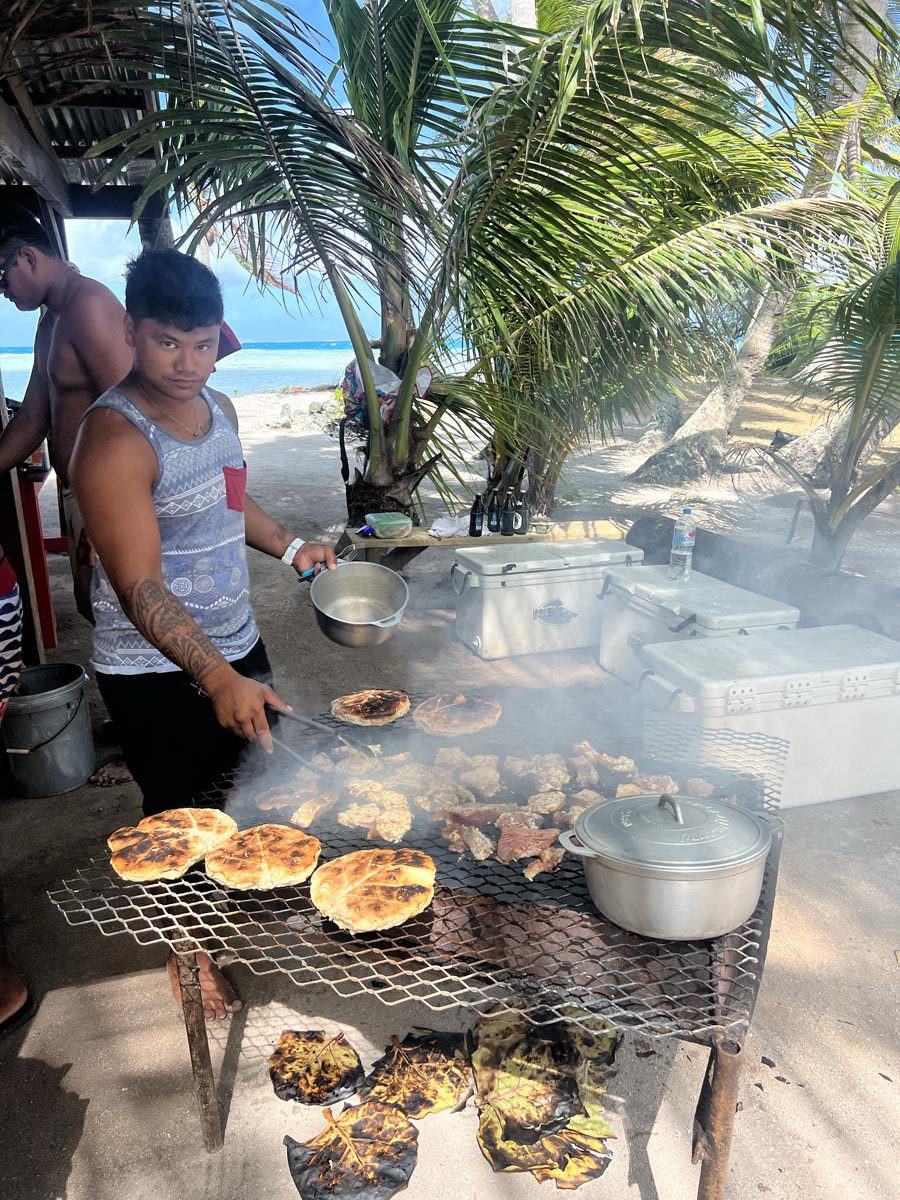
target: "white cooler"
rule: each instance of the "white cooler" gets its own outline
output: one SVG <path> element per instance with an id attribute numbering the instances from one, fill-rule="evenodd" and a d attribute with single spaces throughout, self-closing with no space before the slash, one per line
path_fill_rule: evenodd
<path id="1" fill-rule="evenodd" d="M 644 553 L 621 540 L 597 539 L 550 543 L 521 543 L 514 536 L 498 544 L 456 550 L 450 581 L 456 594 L 456 631 L 458 638 L 483 659 L 493 659 L 596 645 L 599 632 L 599 595 L 607 568 L 612 564 L 626 569 L 642 560 Z"/>
<path id="2" fill-rule="evenodd" d="M 789 742 L 781 803 L 785 808 L 900 789 L 900 754 L 896 751 L 900 717 L 900 643 L 856 626 L 843 625 L 761 633 L 749 638 L 707 639 L 685 644 L 646 645 L 641 654 L 649 671 L 641 687 L 647 703 L 647 740 L 652 744 L 654 719 L 683 729 L 682 749 L 690 757 L 692 745 L 701 746 L 700 730 L 721 730 L 771 736 Z"/>
<path id="3" fill-rule="evenodd" d="M 635 571 L 610 570 L 607 574 L 600 605 L 599 666 L 633 686 L 638 686 L 645 666 L 640 656 L 643 646 L 664 642 L 728 637 L 796 627 L 800 614 L 797 609 L 694 571 L 687 583 L 670 581 L 668 566 L 644 566 Z"/>

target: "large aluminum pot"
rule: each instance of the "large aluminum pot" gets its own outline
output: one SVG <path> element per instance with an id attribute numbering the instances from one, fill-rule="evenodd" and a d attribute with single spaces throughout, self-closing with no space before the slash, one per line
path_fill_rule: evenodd
<path id="1" fill-rule="evenodd" d="M 773 833 L 765 819 L 716 799 L 679 798 L 644 795 L 593 804 L 580 815 L 573 830 L 560 834 L 559 842 L 570 852 L 582 857 L 590 894 L 601 914 L 626 930 L 658 939 L 679 941 L 702 940 L 721 936 L 738 928 L 751 916 L 758 902 Z"/>
<path id="2" fill-rule="evenodd" d="M 376 645 L 390 638 L 401 621 L 409 596 L 407 584 L 397 573 L 379 564 L 360 562 L 341 562 L 336 570 L 323 570 L 313 579 L 310 592 L 319 627 L 329 639 L 344 646 L 357 648 Z"/>

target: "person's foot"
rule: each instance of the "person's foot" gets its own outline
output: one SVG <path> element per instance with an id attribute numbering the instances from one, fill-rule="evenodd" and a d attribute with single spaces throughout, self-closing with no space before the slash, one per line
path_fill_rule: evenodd
<path id="1" fill-rule="evenodd" d="M 242 1003 L 228 981 L 209 956 L 202 952 L 198 952 L 199 979 L 204 1016 L 207 1021 L 225 1018 L 241 1009 Z M 178 979 L 177 962 L 174 953 L 170 953 L 167 964 L 174 997 L 179 1006 L 181 1005 L 181 987 Z"/>
<path id="2" fill-rule="evenodd" d="M 99 768 L 90 778 L 90 783 L 99 787 L 109 787 L 122 785 L 133 781 L 133 777 L 123 760 L 114 760 Z"/>
<path id="3" fill-rule="evenodd" d="M 22 979 L 7 962 L 0 962 L 0 1025 L 19 1014 L 26 1004 L 29 998 L 27 989 Z"/>

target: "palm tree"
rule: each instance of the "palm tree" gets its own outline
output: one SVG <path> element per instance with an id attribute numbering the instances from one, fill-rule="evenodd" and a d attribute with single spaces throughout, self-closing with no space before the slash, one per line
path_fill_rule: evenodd
<path id="1" fill-rule="evenodd" d="M 872 446 L 882 441 L 883 431 L 900 421 L 900 189 L 896 184 L 892 195 L 880 217 L 878 250 L 870 276 L 865 281 L 846 284 L 817 305 L 809 315 L 809 341 L 798 356 L 799 376 L 805 391 L 825 392 L 834 413 L 846 418 L 846 434 L 834 447 L 826 461 L 827 489 L 823 494 L 780 453 L 769 448 L 762 451 L 782 474 L 802 489 L 812 511 L 815 525 L 810 560 L 823 567 L 838 569 L 849 542 L 864 519 L 900 485 L 900 452 L 887 450 L 882 460 L 866 469 L 865 465 Z"/>
<path id="2" fill-rule="evenodd" d="M 435 446 L 450 412 L 469 422 L 486 412 L 511 455 L 552 447 L 540 439 L 560 426 L 560 403 L 574 388 L 581 409 L 599 423 L 646 400 L 651 383 L 669 373 L 673 357 L 710 344 L 722 305 L 761 286 L 810 243 L 858 233 L 865 214 L 843 198 L 785 201 L 760 183 L 769 168 L 779 180 L 794 170 L 760 141 L 743 205 L 728 181 L 729 160 L 716 139 L 734 134 L 733 113 L 747 108 L 744 93 L 765 95 L 773 107 L 809 88 L 809 66 L 833 52 L 833 0 L 800 24 L 779 3 L 756 0 L 584 4 L 573 28 L 546 35 L 477 19 L 449 0 L 325 0 L 338 55 L 332 64 L 309 28 L 279 0 L 133 0 L 131 27 L 111 26 L 103 52 L 145 78 L 160 104 L 114 146 L 113 174 L 142 152 L 159 151 L 161 162 L 143 197 L 165 189 L 193 215 L 188 246 L 225 221 L 234 231 L 259 278 L 293 279 L 320 270 L 340 305 L 365 388 L 366 458 L 347 494 L 352 512 L 412 507 L 415 487 L 440 458 Z M 373 351 L 401 380 L 392 417 L 383 421 Z M 474 363 L 462 377 L 448 369 L 443 347 L 457 331 Z M 416 395 L 417 373 L 427 359 L 445 369 L 425 398 Z M 377 297 L 380 327 L 373 348 L 362 317 L 369 288 Z M 40 73 L 45 62 L 40 44 L 17 55 L 22 72 Z"/>

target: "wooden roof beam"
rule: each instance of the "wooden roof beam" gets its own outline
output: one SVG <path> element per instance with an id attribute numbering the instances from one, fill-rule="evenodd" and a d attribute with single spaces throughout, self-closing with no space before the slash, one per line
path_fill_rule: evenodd
<path id="1" fill-rule="evenodd" d="M 0 98 L 0 152 L 15 172 L 41 196 L 65 217 L 71 216 L 71 205 L 69 195 L 69 186 L 57 157 L 44 150 L 26 129 L 16 111 Z"/>

